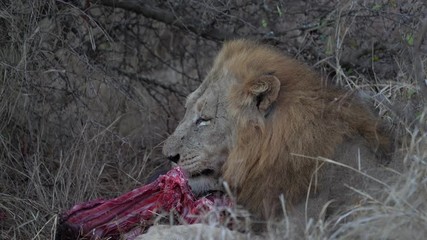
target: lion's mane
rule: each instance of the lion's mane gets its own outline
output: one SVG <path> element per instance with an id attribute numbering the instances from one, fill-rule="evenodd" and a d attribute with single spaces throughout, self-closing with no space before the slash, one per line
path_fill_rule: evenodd
<path id="1" fill-rule="evenodd" d="M 379 153 L 388 151 L 390 144 L 388 137 L 381 131 L 379 119 L 365 105 L 357 95 L 336 86 L 321 78 L 308 67 L 279 53 L 276 49 L 245 40 L 227 42 L 216 59 L 216 65 L 224 65 L 238 81 L 231 89 L 228 100 L 229 111 L 236 124 L 234 144 L 227 161 L 223 167 L 223 177 L 232 187 L 237 195 L 237 201 L 257 216 L 271 217 L 271 213 L 276 212 L 278 207 L 278 196 L 283 193 L 288 205 L 296 204 L 305 198 L 314 172 L 322 172 L 316 170 L 320 163 L 313 158 L 319 157 L 332 158 L 340 145 L 344 142 L 357 136 L 361 137 L 367 146 L 371 146 L 373 151 Z"/>

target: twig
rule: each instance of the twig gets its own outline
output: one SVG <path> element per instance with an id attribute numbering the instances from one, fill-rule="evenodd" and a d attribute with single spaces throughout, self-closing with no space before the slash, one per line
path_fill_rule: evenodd
<path id="1" fill-rule="evenodd" d="M 145 1 L 131 0 L 99 0 L 95 3 L 102 5 L 115 8 L 120 8 L 129 11 L 144 15 L 144 16 L 184 30 L 187 30 L 207 39 L 218 41 L 222 41 L 233 38 L 231 34 L 220 30 L 214 27 L 214 26 L 202 24 L 200 20 L 185 16 L 176 16 L 169 11 L 153 6 Z"/>

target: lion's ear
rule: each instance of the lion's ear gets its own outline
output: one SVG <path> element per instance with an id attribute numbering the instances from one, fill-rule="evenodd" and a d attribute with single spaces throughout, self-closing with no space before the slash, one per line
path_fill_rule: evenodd
<path id="1" fill-rule="evenodd" d="M 266 115 L 268 114 L 270 110 L 272 105 L 276 100 L 278 96 L 280 89 L 281 84 L 278 78 L 273 75 L 267 74 L 269 75 L 263 75 L 254 81 L 250 83 L 249 91 L 253 97 L 253 101 L 256 106 L 261 113 L 261 114 Z"/>

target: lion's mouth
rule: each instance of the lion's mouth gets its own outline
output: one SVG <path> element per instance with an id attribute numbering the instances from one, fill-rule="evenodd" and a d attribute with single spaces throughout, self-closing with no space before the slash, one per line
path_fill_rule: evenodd
<path id="1" fill-rule="evenodd" d="M 222 191 L 222 183 L 219 182 L 216 176 L 217 174 L 214 169 L 205 169 L 203 170 L 195 173 L 190 176 L 189 180 L 189 184 L 195 196 L 199 197 L 211 195 L 217 193 L 221 193 Z"/>
<path id="2" fill-rule="evenodd" d="M 191 177 L 194 178 L 202 176 L 210 176 L 214 175 L 215 171 L 211 169 L 207 169 L 203 170 L 203 171 L 192 174 Z"/>

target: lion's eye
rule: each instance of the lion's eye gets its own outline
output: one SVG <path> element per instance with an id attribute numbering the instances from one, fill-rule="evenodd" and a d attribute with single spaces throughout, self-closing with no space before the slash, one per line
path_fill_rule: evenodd
<path id="1" fill-rule="evenodd" d="M 197 126 L 205 126 L 210 124 L 210 119 L 205 118 L 201 117 L 197 119 L 195 123 Z"/>

